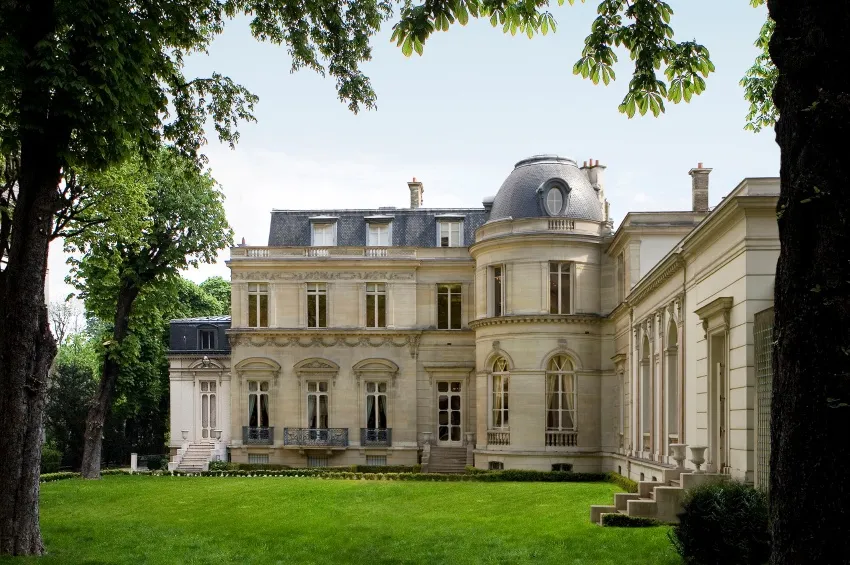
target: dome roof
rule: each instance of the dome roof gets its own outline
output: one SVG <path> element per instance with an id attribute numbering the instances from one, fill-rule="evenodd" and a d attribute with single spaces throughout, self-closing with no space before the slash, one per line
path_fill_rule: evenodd
<path id="1" fill-rule="evenodd" d="M 603 205 L 599 198 L 597 190 L 592 187 L 586 175 L 573 160 L 555 155 L 537 155 L 517 162 L 514 169 L 505 180 L 494 199 L 489 219 L 494 220 L 506 218 L 560 217 L 598 221 L 603 221 L 604 217 Z"/>

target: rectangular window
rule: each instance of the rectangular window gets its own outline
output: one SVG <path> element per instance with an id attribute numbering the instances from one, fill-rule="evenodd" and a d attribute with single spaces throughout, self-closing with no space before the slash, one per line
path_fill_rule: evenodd
<path id="1" fill-rule="evenodd" d="M 460 221 L 440 221 L 439 224 L 438 245 L 441 247 L 457 247 L 463 245 L 463 233 L 462 229 L 463 223 Z"/>
<path id="2" fill-rule="evenodd" d="M 264 381 L 248 380 L 248 426 L 254 428 L 265 428 L 269 427 L 269 381 Z"/>
<path id="3" fill-rule="evenodd" d="M 387 456 L 372 456 L 366 455 L 366 466 L 387 466 Z"/>
<path id="4" fill-rule="evenodd" d="M 329 462 L 328 461 L 328 457 L 316 456 L 308 456 L 308 467 L 328 467 Z"/>
<path id="5" fill-rule="evenodd" d="M 492 429 L 503 429 L 509 427 L 509 382 L 510 376 L 506 374 L 493 373 L 492 378 Z"/>
<path id="6" fill-rule="evenodd" d="M 307 426 L 311 429 L 327 429 L 329 422 L 328 385 L 328 381 L 307 381 Z"/>
<path id="7" fill-rule="evenodd" d="M 504 267 L 500 265 L 490 267 L 490 278 L 489 285 L 491 292 L 490 305 L 490 309 L 492 316 L 503 316 L 503 311 L 505 291 L 504 278 Z"/>
<path id="8" fill-rule="evenodd" d="M 387 429 L 387 382 L 366 382 L 366 428 L 370 430 Z"/>
<path id="9" fill-rule="evenodd" d="M 626 291 L 626 277 L 624 259 L 624 254 L 620 253 L 617 257 L 616 269 L 617 271 L 617 281 L 618 303 L 625 301 Z"/>
<path id="10" fill-rule="evenodd" d="M 269 295 L 268 284 L 264 283 L 248 283 L 248 327 L 268 327 L 268 317 Z"/>
<path id="11" fill-rule="evenodd" d="M 321 247 L 332 246 L 336 245 L 336 223 L 312 223 L 312 245 Z"/>
<path id="12" fill-rule="evenodd" d="M 307 327 L 314 328 L 327 328 L 327 285 L 324 283 L 307 283 Z"/>
<path id="13" fill-rule="evenodd" d="M 489 461 L 488 464 L 488 470 L 503 470 L 504 468 L 504 464 L 503 462 L 493 461 Z"/>
<path id="14" fill-rule="evenodd" d="M 368 233 L 367 246 L 380 246 L 384 247 L 391 246 L 391 223 L 368 223 Z"/>
<path id="15" fill-rule="evenodd" d="M 248 454 L 248 464 L 269 464 L 269 454 Z"/>
<path id="16" fill-rule="evenodd" d="M 563 262 L 550 262 L 550 282 L 549 305 L 551 314 L 567 314 L 571 313 L 570 289 L 570 275 L 571 263 Z"/>
<path id="17" fill-rule="evenodd" d="M 570 431 L 575 430 L 575 373 L 547 372 L 547 430 L 554 431 Z"/>
<path id="18" fill-rule="evenodd" d="M 366 326 L 373 328 L 382 328 L 386 327 L 386 300 L 387 296 L 385 283 L 367 283 L 366 288 Z"/>
<path id="19" fill-rule="evenodd" d="M 461 284 L 439 284 L 437 290 L 437 329 L 461 329 L 461 312 L 462 308 L 461 295 Z"/>
<path id="20" fill-rule="evenodd" d="M 212 329 L 200 329 L 199 332 L 199 340 L 200 350 L 214 350 L 216 346 L 216 330 Z"/>

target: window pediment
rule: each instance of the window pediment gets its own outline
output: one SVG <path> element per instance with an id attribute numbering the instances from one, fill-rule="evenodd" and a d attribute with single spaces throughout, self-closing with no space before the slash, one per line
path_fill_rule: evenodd
<path id="1" fill-rule="evenodd" d="M 308 376 L 329 376 L 335 378 L 339 371 L 339 365 L 329 360 L 321 358 L 309 358 L 299 362 L 294 365 L 294 370 L 299 377 Z"/>
<path id="2" fill-rule="evenodd" d="M 363 360 L 355 364 L 352 368 L 353 372 L 358 380 L 362 377 L 378 377 L 382 376 L 394 378 L 397 376 L 399 369 L 398 365 L 387 359 L 372 358 Z"/>

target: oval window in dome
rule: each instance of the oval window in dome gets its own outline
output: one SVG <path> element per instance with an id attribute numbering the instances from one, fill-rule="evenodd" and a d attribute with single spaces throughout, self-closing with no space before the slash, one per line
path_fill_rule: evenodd
<path id="1" fill-rule="evenodd" d="M 563 194 L 559 187 L 553 187 L 548 190 L 546 198 L 546 208 L 550 215 L 556 215 L 560 213 L 563 203 Z"/>

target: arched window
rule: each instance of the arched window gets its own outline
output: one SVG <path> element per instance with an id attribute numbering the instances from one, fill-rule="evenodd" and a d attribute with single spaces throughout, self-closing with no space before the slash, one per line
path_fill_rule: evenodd
<path id="1" fill-rule="evenodd" d="M 548 189 L 546 197 L 546 208 L 550 215 L 555 215 L 559 214 L 563 205 L 563 194 L 559 186 L 554 186 Z"/>
<path id="2" fill-rule="evenodd" d="M 668 345 L 665 355 L 667 365 L 666 368 L 667 388 L 666 393 L 667 409 L 666 413 L 667 423 L 668 443 L 680 443 L 680 435 L 678 423 L 679 419 L 679 395 L 678 372 L 679 368 L 678 339 L 678 332 L 676 324 L 672 320 L 667 333 L 668 337 Z"/>
<path id="3" fill-rule="evenodd" d="M 574 366 L 571 360 L 565 355 L 555 355 L 550 360 L 547 366 L 546 377 L 546 389 L 547 431 L 576 431 L 576 386 Z"/>
<path id="4" fill-rule="evenodd" d="M 651 451 L 651 433 L 652 387 L 651 382 L 652 378 L 650 356 L 650 345 L 648 337 L 644 336 L 640 364 L 641 375 L 640 396 L 641 417 L 640 422 L 640 430 L 641 434 L 640 443 L 642 450 L 647 451 Z"/>
<path id="5" fill-rule="evenodd" d="M 510 375 L 508 369 L 508 364 L 504 357 L 497 357 L 493 363 L 492 367 L 491 386 L 492 394 L 491 425 L 492 429 L 504 429 L 509 427 L 509 387 Z"/>

